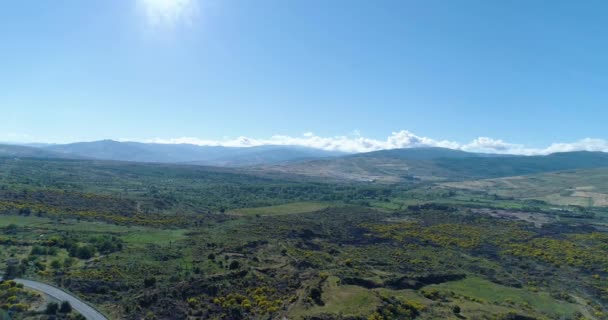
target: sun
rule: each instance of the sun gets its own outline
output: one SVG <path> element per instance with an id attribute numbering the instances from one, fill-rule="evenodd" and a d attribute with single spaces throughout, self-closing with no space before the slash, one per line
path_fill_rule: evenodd
<path id="1" fill-rule="evenodd" d="M 198 15 L 199 7 L 198 0 L 137 0 L 138 5 L 145 14 L 148 23 L 153 26 L 167 26 L 171 27 L 180 24 L 191 24 L 194 18 Z"/>

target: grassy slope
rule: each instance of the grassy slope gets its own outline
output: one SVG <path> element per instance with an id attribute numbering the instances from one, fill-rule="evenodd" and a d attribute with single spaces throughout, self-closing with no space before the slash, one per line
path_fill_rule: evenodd
<path id="1" fill-rule="evenodd" d="M 544 200 L 550 203 L 561 205 L 600 206 L 608 206 L 608 168 L 599 168 L 549 173 L 530 176 L 524 176 L 495 179 L 445 183 L 447 187 L 492 193 L 504 197 L 512 197 L 518 199 L 535 199 Z"/>
<path id="2" fill-rule="evenodd" d="M 494 303 L 509 303 L 515 305 L 528 306 L 528 309 L 539 311 L 546 314 L 552 318 L 557 318 L 560 316 L 571 316 L 576 312 L 580 310 L 580 307 L 574 304 L 554 299 L 548 293 L 544 292 L 538 293 L 523 289 L 502 286 L 480 278 L 474 277 L 470 277 L 463 280 L 428 286 L 428 288 L 434 288 L 446 292 L 453 292 L 461 296 L 474 298 L 485 302 Z"/>
<path id="3" fill-rule="evenodd" d="M 370 290 L 358 286 L 350 285 L 338 285 L 340 279 L 336 277 L 329 277 L 326 281 L 323 288 L 323 299 L 326 305 L 320 306 L 317 305 L 311 308 L 306 308 L 301 305 L 293 309 L 290 313 L 290 317 L 296 319 L 300 319 L 304 316 L 313 316 L 323 314 L 342 314 L 345 316 L 354 316 L 372 313 L 380 303 L 380 299 Z"/>

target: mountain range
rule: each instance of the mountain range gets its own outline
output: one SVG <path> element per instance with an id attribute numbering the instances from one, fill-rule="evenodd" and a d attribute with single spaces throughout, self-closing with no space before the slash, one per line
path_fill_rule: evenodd
<path id="1" fill-rule="evenodd" d="M 437 181 L 493 178 L 524 175 L 574 169 L 608 167 L 608 153 L 598 152 L 569 152 L 538 156 L 523 156 L 475 153 L 443 148 L 417 148 L 395 149 L 353 154 L 295 146 L 282 146 L 272 145 L 252 147 L 201 146 L 185 144 L 163 144 L 102 140 L 102 141 L 47 145 L 42 144 L 25 146 L 21 145 L 0 145 L 0 156 L 22 158 L 49 158 L 91 160 L 103 160 L 212 166 L 234 168 L 240 172 L 266 176 L 287 176 L 311 179 L 321 181 L 330 180 L 364 182 L 396 183 L 412 181 Z"/>
<path id="2" fill-rule="evenodd" d="M 186 164 L 229 167 L 240 167 L 264 164 L 276 164 L 281 163 L 346 155 L 341 152 L 335 152 L 296 146 L 275 146 L 271 145 L 252 147 L 201 146 L 188 144 L 165 144 L 130 142 L 121 142 L 110 140 L 102 140 L 91 142 L 80 142 L 67 144 L 31 145 L 24 146 L 8 145 L 0 145 L 0 155 L 18 157 L 49 158 L 64 158 L 106 160 L 140 162 Z"/>

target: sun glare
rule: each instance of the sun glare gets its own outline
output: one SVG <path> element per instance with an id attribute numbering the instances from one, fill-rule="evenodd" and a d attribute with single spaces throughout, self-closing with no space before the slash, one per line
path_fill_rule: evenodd
<path id="1" fill-rule="evenodd" d="M 194 18 L 197 16 L 199 8 L 197 0 L 137 0 L 139 6 L 144 12 L 149 24 L 153 26 L 174 26 L 178 24 L 191 24 Z"/>

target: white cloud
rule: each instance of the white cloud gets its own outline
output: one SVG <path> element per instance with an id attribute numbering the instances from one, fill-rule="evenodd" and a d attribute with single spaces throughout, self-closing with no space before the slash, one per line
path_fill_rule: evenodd
<path id="1" fill-rule="evenodd" d="M 393 133 L 384 139 L 375 139 L 365 137 L 359 132 L 348 135 L 324 137 L 317 135 L 312 132 L 305 132 L 301 136 L 275 135 L 268 138 L 254 138 L 242 136 L 235 138 L 213 139 L 204 139 L 193 137 L 141 139 L 117 139 L 121 141 L 138 141 L 150 143 L 171 144 L 190 144 L 204 146 L 249 147 L 267 145 L 286 145 L 308 147 L 326 150 L 358 153 L 389 149 L 424 147 L 439 147 L 474 152 L 525 155 L 544 155 L 559 152 L 584 151 L 597 151 L 608 152 L 608 140 L 595 138 L 585 138 L 577 141 L 566 143 L 555 143 L 543 148 L 536 148 L 528 147 L 522 144 L 510 143 L 500 139 L 495 139 L 488 137 L 479 137 L 467 143 L 463 143 L 447 140 L 441 140 L 420 136 L 406 130 L 402 130 Z M 71 137 L 60 137 L 47 135 L 43 138 L 32 136 L 26 133 L 8 132 L 0 132 L 0 142 L 11 143 L 66 143 L 82 141 Z"/>
<path id="2" fill-rule="evenodd" d="M 574 151 L 582 151 L 580 150 L 589 151 L 597 151 L 608 152 L 608 141 L 603 139 L 586 138 L 572 143 L 554 143 L 545 149 L 543 153 L 567 152 Z"/>
<path id="3" fill-rule="evenodd" d="M 587 138 L 570 143 L 555 143 L 545 148 L 531 148 L 521 144 L 508 143 L 502 140 L 485 137 L 480 137 L 468 143 L 464 144 L 448 140 L 440 140 L 416 135 L 406 130 L 402 130 L 393 133 L 384 140 L 367 138 L 360 135 L 323 137 L 307 132 L 300 136 L 276 135 L 266 139 L 258 139 L 246 137 L 239 137 L 234 139 L 211 140 L 188 137 L 165 139 L 159 138 L 147 140 L 145 142 L 172 144 L 183 144 L 183 143 L 207 146 L 247 147 L 266 145 L 288 145 L 308 147 L 328 150 L 348 152 L 366 152 L 387 149 L 423 147 L 440 147 L 473 152 L 528 155 L 542 155 L 556 152 L 579 151 L 599 151 L 608 152 L 608 140 Z"/>
<path id="4" fill-rule="evenodd" d="M 509 143 L 503 141 L 499 139 L 494 139 L 487 137 L 480 137 L 463 146 L 462 145 L 461 149 L 467 151 L 481 152 L 496 153 L 503 153 L 508 152 L 511 150 L 517 150 L 525 148 L 522 145 Z"/>
<path id="5" fill-rule="evenodd" d="M 190 25 L 199 14 L 199 5 L 198 0 L 136 0 L 139 8 L 145 16 L 149 24 L 154 27 L 162 27 L 160 26 L 173 27 L 182 24 Z"/>

